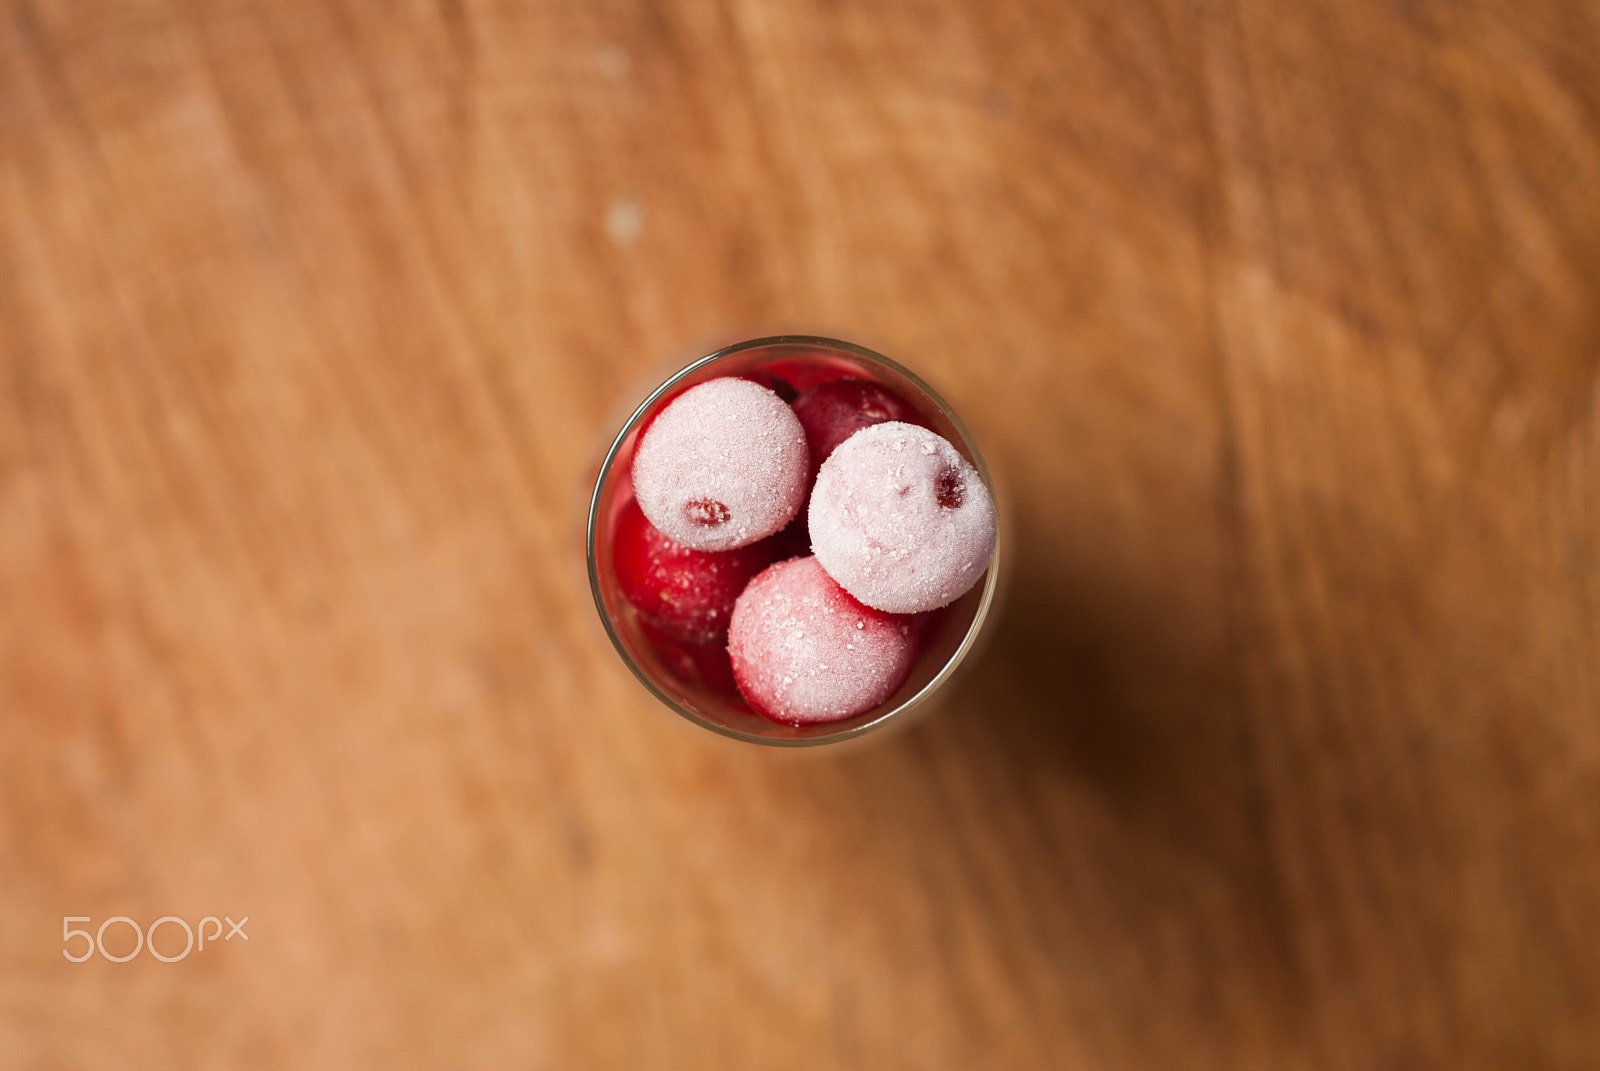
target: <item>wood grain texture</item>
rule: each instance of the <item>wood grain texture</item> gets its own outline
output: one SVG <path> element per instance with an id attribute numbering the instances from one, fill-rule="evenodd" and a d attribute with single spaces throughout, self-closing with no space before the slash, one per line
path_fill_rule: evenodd
<path id="1" fill-rule="evenodd" d="M 1115 4 L 934 0 L 691 3 L 15 2 L 0 23 L 0 1067 L 223 1068 L 1595 1068 L 1600 1048 L 1600 14 L 1592 3 L 1148 0 Z M 604 645 L 581 583 L 576 509 L 598 444 L 661 362 L 774 327 L 821 330 L 876 346 L 925 373 L 967 416 L 1011 490 L 1018 563 L 999 636 L 942 714 L 872 749 L 795 761 L 709 739 L 660 715 Z M 248 935 L 173 964 L 62 960 L 61 917 L 249 915 Z"/>

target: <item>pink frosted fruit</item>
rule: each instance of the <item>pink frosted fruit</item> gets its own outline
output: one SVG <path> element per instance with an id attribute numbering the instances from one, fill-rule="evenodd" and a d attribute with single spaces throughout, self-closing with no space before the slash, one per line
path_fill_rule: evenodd
<path id="1" fill-rule="evenodd" d="M 774 721 L 797 725 L 836 722 L 869 711 L 891 697 L 907 679 L 915 656 L 916 638 L 909 618 L 864 607 L 830 577 L 813 556 L 776 563 L 754 578 L 737 600 L 731 621 L 728 649 L 738 690 L 756 711 Z"/>
<path id="2" fill-rule="evenodd" d="M 996 519 L 992 498 L 977 471 L 943 438 L 930 430 L 902 422 L 887 422 L 858 431 L 833 451 L 820 469 L 811 494 L 808 518 L 813 554 L 837 583 L 865 605 L 890 613 L 911 614 L 948 605 L 971 588 L 986 569 L 996 543 Z"/>
<path id="3" fill-rule="evenodd" d="M 808 457 L 803 428 L 788 406 L 775 392 L 744 378 L 724 377 L 700 383 L 675 399 L 652 420 L 639 441 L 631 470 L 635 495 L 646 517 L 662 534 L 687 548 L 704 551 L 723 551 L 741 547 L 779 532 L 796 514 L 805 500 Z"/>

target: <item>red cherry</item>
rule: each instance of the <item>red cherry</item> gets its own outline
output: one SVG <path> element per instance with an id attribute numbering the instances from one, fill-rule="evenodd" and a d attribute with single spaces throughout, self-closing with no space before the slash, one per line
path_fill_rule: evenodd
<path id="1" fill-rule="evenodd" d="M 810 477 L 814 479 L 819 468 L 833 450 L 856 432 L 879 423 L 898 421 L 926 427 L 926 422 L 919 412 L 895 393 L 872 381 L 855 376 L 828 380 L 801 392 L 791 406 L 805 431 L 810 457 Z"/>
<path id="2" fill-rule="evenodd" d="M 641 631 L 650 644 L 666 673 L 691 692 L 704 692 L 731 697 L 738 695 L 727 646 L 720 640 L 704 643 L 694 643 L 675 638 L 646 622 L 641 622 Z"/>
<path id="3" fill-rule="evenodd" d="M 749 580 L 779 558 L 791 542 L 781 533 L 744 547 L 722 552 L 691 550 L 667 538 L 646 519 L 636 501 L 630 500 L 619 516 L 615 531 L 613 559 L 620 592 L 645 620 L 669 636 L 692 643 L 717 643 L 724 639 L 735 602 Z"/>

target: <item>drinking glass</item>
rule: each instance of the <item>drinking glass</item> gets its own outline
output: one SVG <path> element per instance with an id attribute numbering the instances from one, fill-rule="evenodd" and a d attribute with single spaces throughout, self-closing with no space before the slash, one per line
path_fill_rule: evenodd
<path id="1" fill-rule="evenodd" d="M 621 595 L 614 566 L 613 540 L 619 517 L 632 496 L 631 468 L 639 434 L 657 412 L 685 390 L 714 377 L 743 376 L 772 386 L 777 379 L 800 391 L 830 379 L 859 376 L 882 385 L 910 403 L 931 429 L 945 438 L 974 466 L 999 508 L 995 484 L 975 442 L 950 406 L 914 373 L 886 357 L 853 343 L 815 336 L 782 335 L 739 342 L 702 357 L 673 374 L 648 395 L 617 433 L 600 465 L 588 508 L 586 543 L 587 571 L 596 609 L 616 651 L 633 675 L 668 708 L 695 724 L 725 736 L 762 745 L 793 748 L 844 742 L 907 720 L 914 711 L 926 711 L 974 647 L 995 604 L 1003 566 L 1004 530 L 984 577 L 953 604 L 917 619 L 922 632 L 918 655 L 908 680 L 895 694 L 874 709 L 840 722 L 797 726 L 776 723 L 753 712 L 733 686 L 723 657 L 711 648 L 678 642 L 652 628 Z M 1003 510 L 996 519 L 1004 529 Z"/>

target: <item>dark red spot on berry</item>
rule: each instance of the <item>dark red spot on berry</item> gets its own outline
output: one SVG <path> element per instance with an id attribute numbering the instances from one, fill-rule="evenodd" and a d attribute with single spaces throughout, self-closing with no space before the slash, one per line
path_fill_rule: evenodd
<path id="1" fill-rule="evenodd" d="M 964 501 L 964 487 L 957 472 L 952 469 L 944 469 L 936 481 L 935 492 L 938 505 L 947 509 L 959 509 Z"/>
<path id="2" fill-rule="evenodd" d="M 686 503 L 684 510 L 685 515 L 692 523 L 704 527 L 717 527 L 727 522 L 732 517 L 727 505 L 711 499 L 700 499 Z"/>

